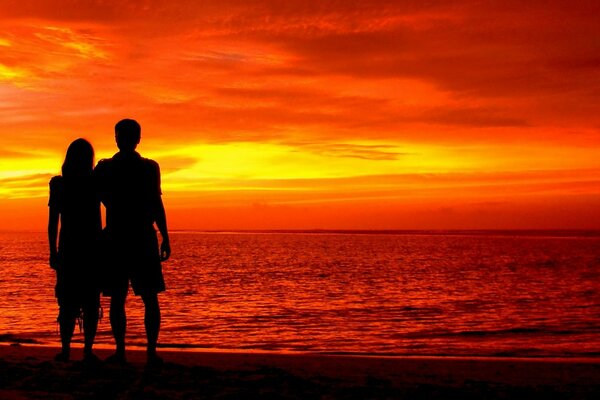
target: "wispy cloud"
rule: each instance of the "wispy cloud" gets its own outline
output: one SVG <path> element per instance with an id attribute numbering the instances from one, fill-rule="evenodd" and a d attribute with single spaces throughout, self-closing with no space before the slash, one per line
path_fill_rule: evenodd
<path id="1" fill-rule="evenodd" d="M 47 195 L 48 191 L 48 183 L 52 175 L 50 174 L 30 174 L 4 178 L 0 178 L 0 199 L 13 199 L 37 197 Z"/>
<path id="2" fill-rule="evenodd" d="M 286 143 L 302 150 L 307 150 L 328 157 L 338 157 L 355 158 L 367 160 L 395 160 L 406 153 L 398 151 L 397 146 L 381 144 L 363 144 L 341 143 L 315 143 L 305 142 L 303 143 Z"/>

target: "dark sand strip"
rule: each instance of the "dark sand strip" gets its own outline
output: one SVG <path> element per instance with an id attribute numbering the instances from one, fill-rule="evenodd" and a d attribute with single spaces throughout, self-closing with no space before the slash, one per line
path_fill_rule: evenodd
<path id="1" fill-rule="evenodd" d="M 166 351 L 161 352 L 166 362 L 161 368 L 145 368 L 145 352 L 137 350 L 128 351 L 129 365 L 88 367 L 79 362 L 57 363 L 52 360 L 58 348 L 35 346 L 0 346 L 0 399 L 38 398 L 59 399 L 101 398 L 105 399 L 206 398 L 236 399 L 241 398 L 283 398 L 287 399 L 354 398 L 358 399 L 381 398 L 507 398 L 595 398 L 600 392 L 600 359 L 539 359 L 416 357 L 367 357 L 332 355 Z M 78 360 L 81 356 L 81 349 L 74 349 L 73 359 Z M 110 352 L 100 349 L 97 354 L 104 359 Z"/>

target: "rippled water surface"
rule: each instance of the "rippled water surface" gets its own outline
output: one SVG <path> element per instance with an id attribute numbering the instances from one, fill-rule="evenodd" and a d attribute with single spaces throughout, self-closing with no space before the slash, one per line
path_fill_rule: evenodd
<path id="1" fill-rule="evenodd" d="M 172 234 L 173 258 L 163 265 L 168 291 L 160 295 L 163 313 L 160 343 L 165 346 L 187 346 L 200 348 L 404 354 L 564 356 L 577 355 L 600 355 L 600 238 L 575 236 L 466 234 L 459 235 L 399 234 L 219 233 L 176 233 Z M 47 264 L 47 247 L 45 233 L 1 233 L 0 240 L 0 341 L 29 340 L 58 344 L 56 323 L 57 307 L 53 294 L 54 274 Z M 139 299 L 131 294 L 128 300 L 128 342 L 135 344 L 144 344 L 143 308 Z M 100 324 L 99 344 L 112 344 L 107 314 Z M 101 301 L 107 313 L 108 298 Z"/>

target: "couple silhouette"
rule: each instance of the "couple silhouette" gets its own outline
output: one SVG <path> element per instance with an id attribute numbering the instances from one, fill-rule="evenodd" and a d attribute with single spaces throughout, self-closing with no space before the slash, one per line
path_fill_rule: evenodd
<path id="1" fill-rule="evenodd" d="M 62 175 L 53 177 L 50 181 L 49 218 L 48 231 L 50 250 L 50 265 L 56 272 L 55 294 L 59 305 L 59 321 L 62 349 L 54 359 L 58 361 L 70 361 L 70 344 L 77 319 L 81 317 L 84 331 L 84 362 L 95 363 L 100 361 L 92 351 L 98 325 L 101 293 L 110 297 L 110 322 L 116 345 L 116 352 L 105 360 L 110 363 L 126 364 L 125 344 L 126 322 L 125 303 L 130 283 L 135 294 L 141 296 L 145 309 L 144 321 L 147 338 L 147 364 L 161 364 L 162 360 L 156 350 L 161 318 L 158 293 L 165 290 L 161 261 L 166 261 L 171 253 L 166 216 L 162 198 L 159 165 L 155 161 L 141 157 L 136 148 L 141 138 L 141 126 L 133 119 L 124 119 L 115 124 L 115 139 L 119 150 L 112 158 L 100 160 L 94 169 L 94 149 L 86 139 L 76 139 L 68 148 L 62 168 Z M 106 224 L 102 230 L 100 203 L 106 208 Z M 162 242 L 159 248 L 155 225 L 161 233 Z"/>

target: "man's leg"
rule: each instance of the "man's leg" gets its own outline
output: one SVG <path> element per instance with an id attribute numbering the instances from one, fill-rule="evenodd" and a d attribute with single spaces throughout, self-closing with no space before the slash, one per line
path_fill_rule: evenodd
<path id="1" fill-rule="evenodd" d="M 127 292 L 116 292 L 111 295 L 110 310 L 110 320 L 112 331 L 116 345 L 116 351 L 114 355 L 110 357 L 110 361 L 125 361 L 125 345 L 126 323 L 125 303 L 126 301 Z"/>
<path id="2" fill-rule="evenodd" d="M 160 308 L 157 293 L 152 293 L 150 294 L 143 294 L 142 297 L 145 307 L 145 316 L 144 320 L 147 338 L 147 351 L 149 360 L 152 358 L 158 358 L 156 351 L 157 344 L 161 320 Z"/>
<path id="3" fill-rule="evenodd" d="M 83 317 L 84 339 L 84 359 L 91 359 L 95 358 L 92 350 L 97 330 L 99 315 L 99 293 L 87 293 L 83 308 Z"/>

